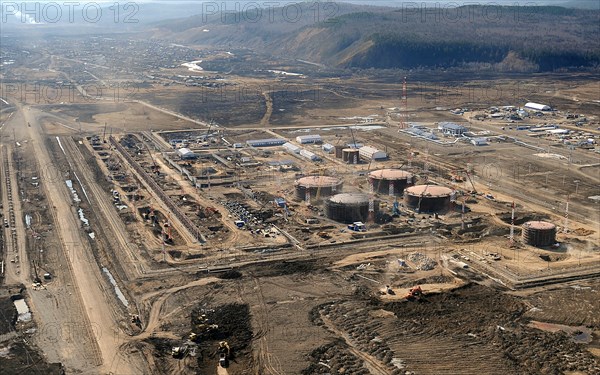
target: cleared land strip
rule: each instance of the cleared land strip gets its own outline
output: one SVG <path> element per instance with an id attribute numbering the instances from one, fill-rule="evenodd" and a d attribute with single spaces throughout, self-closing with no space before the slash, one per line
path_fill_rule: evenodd
<path id="1" fill-rule="evenodd" d="M 84 310 L 80 322 L 95 340 L 91 340 L 87 348 L 94 353 L 95 363 L 102 366 L 102 372 L 133 373 L 129 361 L 121 355 L 119 349 L 120 343 L 118 339 L 120 330 L 111 309 L 107 291 L 102 288 L 103 282 L 103 277 L 77 221 L 66 186 L 61 179 L 45 179 L 43 185 L 48 201 L 48 210 L 53 217 L 58 235 L 62 244 L 61 248 L 67 260 L 68 272 L 72 272 L 74 283 L 70 286 L 81 301 L 73 309 L 81 306 Z M 29 110 L 24 110 L 25 120 L 33 125 L 28 128 L 36 157 L 39 164 L 47 163 L 47 168 L 52 170 L 52 175 L 61 176 L 62 172 L 55 166 L 55 160 L 46 149 L 42 134 L 43 130 Z M 102 328 L 97 331 L 91 331 L 92 324 Z"/>

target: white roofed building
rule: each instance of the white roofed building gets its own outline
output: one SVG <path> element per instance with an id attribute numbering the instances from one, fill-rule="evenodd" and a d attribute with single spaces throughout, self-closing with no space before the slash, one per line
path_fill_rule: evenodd
<path id="1" fill-rule="evenodd" d="M 317 134 L 312 134 L 314 135 L 307 135 L 297 136 L 295 140 L 301 144 L 319 143 L 323 142 L 321 136 Z"/>
<path id="2" fill-rule="evenodd" d="M 374 160 L 378 160 L 385 159 L 388 157 L 387 153 L 376 148 L 369 146 L 364 146 L 359 148 L 359 154 L 362 159 Z"/>
<path id="3" fill-rule="evenodd" d="M 442 122 L 438 124 L 438 129 L 443 133 L 447 135 L 459 136 L 466 132 L 467 128 L 461 125 L 451 122 Z"/>
<path id="4" fill-rule="evenodd" d="M 551 111 L 552 109 L 550 106 L 542 104 L 531 102 L 529 102 L 525 104 L 525 108 L 527 109 L 539 111 Z"/>
<path id="5" fill-rule="evenodd" d="M 179 148 L 177 152 L 180 158 L 183 159 L 195 159 L 199 156 L 193 152 L 188 148 Z"/>
<path id="6" fill-rule="evenodd" d="M 282 146 L 286 151 L 297 154 L 300 153 L 301 148 L 298 146 L 289 142 L 285 143 Z"/>

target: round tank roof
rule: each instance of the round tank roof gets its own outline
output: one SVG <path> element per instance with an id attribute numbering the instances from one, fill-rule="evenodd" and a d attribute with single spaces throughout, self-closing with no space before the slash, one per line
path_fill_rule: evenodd
<path id="1" fill-rule="evenodd" d="M 306 187 L 325 187 L 337 185 L 342 182 L 337 178 L 329 176 L 306 176 L 296 180 L 296 185 L 300 185 Z"/>
<path id="2" fill-rule="evenodd" d="M 376 170 L 369 173 L 369 177 L 375 179 L 398 180 L 406 180 L 412 178 L 412 173 L 398 169 L 382 169 L 380 170 Z"/>
<path id="3" fill-rule="evenodd" d="M 556 228 L 556 226 L 552 223 L 544 221 L 530 221 L 523 224 L 523 226 L 530 229 L 547 230 L 551 230 Z"/>
<path id="4" fill-rule="evenodd" d="M 359 152 L 359 150 L 355 148 L 345 148 L 341 151 L 348 152 Z"/>
<path id="5" fill-rule="evenodd" d="M 328 199 L 333 203 L 346 204 L 361 204 L 369 202 L 369 196 L 365 194 L 359 193 L 344 193 L 338 194 L 333 196 Z"/>
<path id="6" fill-rule="evenodd" d="M 450 196 L 452 192 L 452 189 L 446 187 L 434 185 L 417 185 L 405 189 L 405 192 L 410 195 L 417 196 L 423 195 L 425 197 L 441 197 Z"/>

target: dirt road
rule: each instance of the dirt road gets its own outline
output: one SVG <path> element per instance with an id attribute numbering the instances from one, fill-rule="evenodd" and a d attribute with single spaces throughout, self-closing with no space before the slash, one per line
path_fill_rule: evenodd
<path id="1" fill-rule="evenodd" d="M 98 366 L 92 369 L 87 362 L 81 370 L 96 373 L 113 373 L 126 374 L 143 373 L 143 369 L 132 364 L 133 360 L 121 354 L 118 347 L 124 342 L 124 336 L 118 326 L 119 316 L 115 316 L 107 290 L 102 287 L 105 283 L 87 242 L 80 230 L 68 191 L 62 179 L 46 178 L 42 185 L 48 200 L 48 209 L 53 218 L 57 233 L 61 241 L 63 256 L 67 259 L 66 267 L 62 272 L 71 274 L 73 283 L 66 285 L 66 290 L 62 292 L 73 296 L 73 304 L 70 309 L 82 308 L 81 320 L 76 320 L 80 329 L 91 337 L 86 347 L 93 359 L 89 361 Z M 38 122 L 38 112 L 30 107 L 20 107 L 24 123 L 30 123 L 31 127 L 26 128 L 38 165 L 45 165 L 47 175 L 58 176 L 62 175 L 45 146 L 43 135 L 44 128 Z M 72 323 L 69 311 L 61 317 L 65 324 Z"/>

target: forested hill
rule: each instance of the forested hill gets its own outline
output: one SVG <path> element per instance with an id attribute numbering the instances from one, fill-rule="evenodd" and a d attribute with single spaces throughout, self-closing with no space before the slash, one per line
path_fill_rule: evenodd
<path id="1" fill-rule="evenodd" d="M 374 68 L 401 68 L 405 69 L 467 66 L 475 69 L 490 66 L 509 71 L 550 71 L 562 69 L 600 68 L 600 10 L 583 10 L 549 6 L 537 7 L 464 6 L 457 8 L 408 8 L 402 9 L 341 5 L 328 13 L 322 12 L 317 22 L 312 22 L 316 13 L 307 11 L 303 16 L 294 22 L 284 19 L 271 18 L 266 17 L 249 23 L 244 14 L 224 20 L 220 17 L 191 17 L 187 19 L 165 22 L 157 26 L 160 37 L 193 44 L 220 45 L 251 48 L 259 51 L 308 60 L 339 67 Z M 333 16 L 323 18 L 324 13 Z"/>

